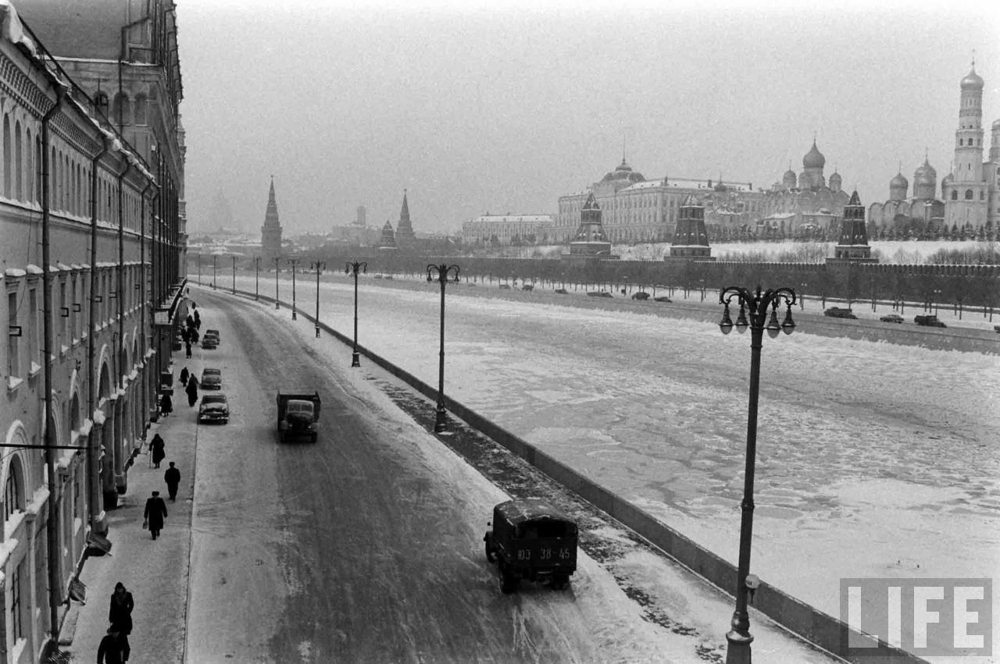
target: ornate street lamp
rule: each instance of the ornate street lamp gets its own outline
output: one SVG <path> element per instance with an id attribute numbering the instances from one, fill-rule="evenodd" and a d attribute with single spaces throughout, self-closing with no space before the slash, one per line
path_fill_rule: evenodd
<path id="1" fill-rule="evenodd" d="M 219 256 L 213 254 L 212 259 L 213 257 L 213 280 L 212 287 L 214 291 L 216 288 L 217 266 L 217 257 Z"/>
<path id="2" fill-rule="evenodd" d="M 354 278 L 354 336 L 351 367 L 360 367 L 359 354 L 357 346 L 358 328 L 358 279 L 359 273 L 366 273 L 367 269 L 367 262 L 354 262 L 346 263 L 345 274 L 353 274 Z"/>
<path id="3" fill-rule="evenodd" d="M 200 250 L 197 255 L 197 259 L 198 279 L 198 284 L 201 285 L 201 255 Z"/>
<path id="4" fill-rule="evenodd" d="M 445 288 L 448 281 L 458 282 L 460 266 L 443 264 L 438 265 L 430 264 L 427 268 L 427 281 L 432 282 L 436 279 L 441 285 L 440 345 L 439 358 L 439 386 L 435 425 L 434 432 L 439 433 L 447 430 L 446 414 L 444 400 L 444 374 L 445 358 L 444 343 L 445 321 Z"/>
<path id="5" fill-rule="evenodd" d="M 280 310 L 279 291 L 279 283 L 280 261 L 280 257 L 274 257 L 275 269 L 275 308 Z"/>
<path id="6" fill-rule="evenodd" d="M 288 263 L 290 263 L 292 267 L 293 298 L 292 320 L 297 320 L 296 291 L 296 272 L 295 268 L 300 259 L 288 259 Z"/>
<path id="7" fill-rule="evenodd" d="M 312 262 L 311 267 L 316 270 L 316 302 L 315 325 L 315 334 L 316 338 L 320 338 L 320 326 L 319 322 L 320 318 L 320 275 L 322 271 L 326 267 L 325 262 Z"/>
<path id="8" fill-rule="evenodd" d="M 751 331 L 751 364 L 744 494 L 741 505 L 742 509 L 739 559 L 736 592 L 736 608 L 731 621 L 731 629 L 726 636 L 728 643 L 726 664 L 750 663 L 752 636 L 749 631 L 749 620 L 747 607 L 754 504 L 753 500 L 761 349 L 764 330 L 774 339 L 781 332 L 791 334 L 795 327 L 790 310 L 797 300 L 794 290 L 787 288 L 769 289 L 763 294 L 759 285 L 755 293 L 741 287 L 730 286 L 720 291 L 720 304 L 726 305 L 719 327 L 723 334 L 728 334 L 734 326 L 730 317 L 729 304 L 736 297 L 740 308 L 735 327 L 741 334 L 749 327 Z M 780 304 L 787 306 L 784 321 L 779 325 L 777 311 Z M 750 582 L 756 588 L 756 577 L 751 577 Z"/>
<path id="9" fill-rule="evenodd" d="M 236 258 L 235 254 L 232 258 L 232 292 L 235 296 L 236 292 Z"/>

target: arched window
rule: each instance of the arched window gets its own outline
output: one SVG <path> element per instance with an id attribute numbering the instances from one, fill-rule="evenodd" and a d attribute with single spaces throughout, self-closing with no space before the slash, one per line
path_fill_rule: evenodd
<path id="1" fill-rule="evenodd" d="M 127 96 L 119 93 L 115 95 L 112 109 L 113 121 L 120 125 L 126 125 L 131 124 L 130 102 Z"/>
<path id="2" fill-rule="evenodd" d="M 135 124 L 141 126 L 147 125 L 147 98 L 143 95 L 138 95 L 135 100 L 134 105 L 134 112 Z"/>
<path id="3" fill-rule="evenodd" d="M 24 200 L 23 179 L 23 173 L 24 173 L 21 124 L 18 120 L 15 124 L 15 153 L 14 157 L 15 167 L 15 196 L 17 200 Z"/>
<path id="4" fill-rule="evenodd" d="M 30 202 L 34 200 L 34 191 L 35 174 L 34 170 L 35 166 L 34 161 L 33 138 L 30 129 L 26 129 L 25 136 L 25 148 L 26 158 L 25 171 L 26 177 L 25 188 L 26 200 Z"/>
<path id="5" fill-rule="evenodd" d="M 13 514 L 24 510 L 24 481 L 20 458 L 15 456 L 11 460 L 5 485 L 4 502 L 4 509 L 5 521 L 9 519 Z"/>
<path id="6" fill-rule="evenodd" d="M 958 194 L 957 190 L 953 190 L 951 193 L 951 200 L 958 200 Z"/>
<path id="7" fill-rule="evenodd" d="M 959 138 L 959 146 L 962 146 L 963 144 L 963 140 L 965 139 Z"/>
<path id="8" fill-rule="evenodd" d="M 9 116 L 5 114 L 3 120 L 3 195 L 8 198 L 11 198 L 12 188 L 12 162 L 11 139 L 11 133 Z"/>
<path id="9" fill-rule="evenodd" d="M 973 200 L 974 197 L 973 190 L 969 189 L 968 188 L 965 192 L 965 199 L 968 200 Z"/>
<path id="10" fill-rule="evenodd" d="M 108 115 L 109 99 L 107 94 L 102 91 L 98 91 L 94 97 L 93 103 L 97 111 L 106 118 Z"/>

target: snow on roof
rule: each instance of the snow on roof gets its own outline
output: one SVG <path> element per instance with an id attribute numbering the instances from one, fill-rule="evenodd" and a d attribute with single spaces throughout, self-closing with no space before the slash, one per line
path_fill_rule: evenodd
<path id="1" fill-rule="evenodd" d="M 469 221 L 475 223 L 500 222 L 542 223 L 553 222 L 553 215 L 541 214 L 543 215 L 483 215 L 475 218 Z"/>

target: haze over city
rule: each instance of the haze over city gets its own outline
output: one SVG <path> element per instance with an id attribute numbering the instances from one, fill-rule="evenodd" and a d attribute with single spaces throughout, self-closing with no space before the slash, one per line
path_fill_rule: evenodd
<path id="1" fill-rule="evenodd" d="M 369 3 L 362 9 L 339 2 L 294 2 L 281 7 L 259 1 L 234 3 L 209 1 L 186 4 L 179 20 L 187 154 L 187 213 L 190 232 L 214 230 L 224 225 L 257 234 L 264 218 L 271 175 L 286 233 L 320 232 L 354 221 L 356 206 L 365 205 L 371 226 L 397 220 L 405 188 L 416 232 L 457 232 L 464 220 L 486 213 L 555 213 L 559 196 L 584 190 L 625 159 L 649 180 L 666 176 L 747 182 L 766 189 L 790 167 L 797 172 L 814 139 L 826 159 L 826 174 L 841 173 L 845 190 L 857 189 L 864 204 L 888 199 L 888 182 L 900 170 L 909 180 L 926 155 L 941 180 L 949 171 L 958 119 L 959 82 L 972 65 L 984 80 L 983 128 L 1000 118 L 1000 9 L 986 2 L 963 5 L 960 13 L 940 4 L 900 3 L 875 11 L 852 2 L 807 9 L 791 4 L 689 3 L 670 8 L 654 3 Z"/>

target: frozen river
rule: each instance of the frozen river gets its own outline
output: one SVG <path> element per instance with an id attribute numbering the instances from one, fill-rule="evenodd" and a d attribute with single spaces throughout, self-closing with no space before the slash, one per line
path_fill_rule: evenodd
<path id="1" fill-rule="evenodd" d="M 808 335 L 808 320 L 798 320 L 800 333 L 763 341 L 752 570 L 763 579 L 835 616 L 839 614 L 839 584 L 842 577 L 994 577 L 1000 562 L 1000 357 Z M 496 299 L 463 284 L 449 285 L 446 315 L 446 393 L 594 479 L 735 564 L 737 559 L 745 451 L 750 335 L 721 335 L 716 325 L 687 319 Z M 417 290 L 395 288 L 366 276 L 360 285 L 359 342 L 430 384 L 437 385 L 440 292 L 436 283 Z M 325 277 L 321 290 L 321 319 L 342 333 L 350 334 L 353 284 L 342 276 Z M 300 276 L 296 296 L 301 310 L 314 312 L 315 282 Z M 238 280 L 237 287 L 254 291 L 253 275 Z M 290 300 L 291 286 L 282 279 L 281 299 Z M 271 275 L 266 294 L 274 295 Z"/>

